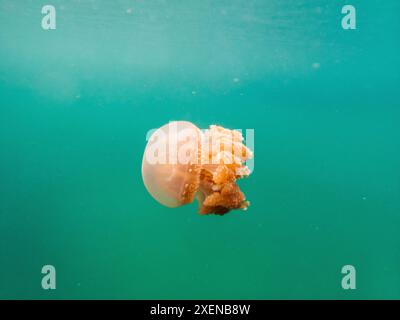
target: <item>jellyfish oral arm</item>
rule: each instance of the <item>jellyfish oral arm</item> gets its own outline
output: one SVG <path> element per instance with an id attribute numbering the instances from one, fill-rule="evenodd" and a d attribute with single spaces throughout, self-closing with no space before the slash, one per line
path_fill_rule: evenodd
<path id="1" fill-rule="evenodd" d="M 250 174 L 250 170 L 244 165 L 245 161 L 253 156 L 252 152 L 242 143 L 243 137 L 239 132 L 212 125 L 205 133 L 205 140 L 207 145 L 203 144 L 202 149 L 202 156 L 203 163 L 199 189 L 197 197 L 200 205 L 199 211 L 202 215 L 212 213 L 222 215 L 234 209 L 241 209 L 246 210 L 249 204 L 236 182 L 239 179 L 246 177 Z"/>

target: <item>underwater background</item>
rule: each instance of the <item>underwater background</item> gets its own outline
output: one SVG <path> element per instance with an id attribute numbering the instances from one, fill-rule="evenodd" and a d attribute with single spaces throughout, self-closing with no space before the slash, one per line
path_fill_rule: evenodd
<path id="1" fill-rule="evenodd" d="M 395 0 L 307 1 L 282 0 L 152 1 L 0 0 L 0 298 L 7 299 L 312 299 L 400 299 L 400 2 Z M 197 215 L 197 202 L 174 210 L 161 206 L 146 192 L 141 177 L 141 163 L 148 130 L 159 127 L 171 120 L 188 120 L 203 128 L 216 123 L 230 129 L 255 129 L 255 163 L 253 175 L 239 183 L 251 204 L 247 212 L 235 211 L 223 216 Z M 42 6 L 52 4 L 57 9 L 57 29 L 45 31 L 41 28 Z M 341 25 L 342 6 L 352 4 L 357 10 L 357 30 L 344 30 Z M 47 264 L 54 265 L 57 273 L 57 290 L 43 290 L 41 268 Z M 353 265 L 357 271 L 357 290 L 342 290 L 343 265 Z"/>

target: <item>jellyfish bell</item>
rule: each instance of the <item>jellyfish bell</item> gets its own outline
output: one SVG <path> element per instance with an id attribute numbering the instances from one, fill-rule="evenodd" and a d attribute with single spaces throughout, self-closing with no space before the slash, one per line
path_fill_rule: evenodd
<path id="1" fill-rule="evenodd" d="M 176 121 L 167 124 L 156 130 L 150 138 L 145 150 L 142 165 L 142 176 L 146 188 L 153 198 L 163 205 L 169 207 L 176 207 L 193 201 L 200 181 L 200 172 L 201 166 L 199 156 L 199 152 L 201 132 L 196 126 L 189 122 L 185 121 Z"/>
<path id="2" fill-rule="evenodd" d="M 185 121 L 173 121 L 156 130 L 151 136 L 148 142 L 144 153 L 142 165 L 142 176 L 146 188 L 153 198 L 163 205 L 169 207 L 176 207 L 193 202 L 196 197 L 199 203 L 199 213 L 204 214 L 212 213 L 222 215 L 234 209 L 246 209 L 249 203 L 237 185 L 236 180 L 248 176 L 250 172 L 243 162 L 252 157 L 252 152 L 242 144 L 243 138 L 239 132 L 212 125 L 204 133 L 192 123 Z"/>

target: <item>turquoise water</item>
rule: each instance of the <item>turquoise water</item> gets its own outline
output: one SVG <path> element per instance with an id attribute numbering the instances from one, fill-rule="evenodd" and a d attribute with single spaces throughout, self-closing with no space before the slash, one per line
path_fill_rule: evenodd
<path id="1" fill-rule="evenodd" d="M 342 30 L 341 23 L 343 1 L 297 1 L 72 1 L 51 0 L 57 11 L 57 29 L 45 31 L 41 27 L 41 2 L 0 0 L 0 298 L 79 298 L 169 298 L 245 299 L 334 298 L 345 299 L 400 298 L 400 100 L 398 91 L 400 84 L 400 3 L 396 1 L 350 1 L 357 8 L 357 30 Z M 141 164 L 147 131 L 171 120 L 188 120 L 203 128 L 211 124 L 255 130 L 255 173 L 239 184 L 252 204 L 246 213 L 237 211 L 224 216 L 199 216 L 196 203 L 176 209 L 163 208 L 146 192 L 141 179 Z M 44 291 L 41 287 L 41 267 L 48 263 L 57 269 L 57 290 Z M 343 290 L 341 268 L 349 263 L 357 269 L 357 290 Z"/>

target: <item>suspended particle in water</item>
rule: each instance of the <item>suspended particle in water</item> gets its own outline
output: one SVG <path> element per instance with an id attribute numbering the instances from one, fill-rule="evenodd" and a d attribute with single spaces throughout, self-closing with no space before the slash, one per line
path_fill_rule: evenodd
<path id="1" fill-rule="evenodd" d="M 319 62 L 316 62 L 312 63 L 312 68 L 315 69 L 319 69 L 320 67 L 320 63 Z"/>
<path id="2" fill-rule="evenodd" d="M 239 131 L 226 129 L 220 126 L 213 125 L 203 132 L 192 123 L 185 121 L 175 121 L 167 124 L 156 130 L 151 136 L 145 149 L 142 165 L 142 176 L 146 188 L 153 198 L 163 205 L 169 207 L 178 207 L 190 203 L 197 199 L 199 203 L 199 213 L 223 215 L 234 209 L 246 210 L 249 204 L 236 182 L 239 179 L 249 176 L 250 172 L 249 168 L 245 165 L 245 161 L 253 157 L 253 153 L 243 143 L 243 136 Z"/>

